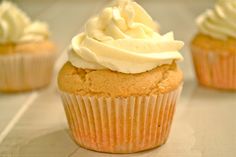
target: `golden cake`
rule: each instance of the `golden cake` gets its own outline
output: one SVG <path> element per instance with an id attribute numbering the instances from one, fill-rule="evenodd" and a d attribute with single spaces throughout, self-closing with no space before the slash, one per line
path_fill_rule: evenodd
<path id="1" fill-rule="evenodd" d="M 236 90 L 236 30 L 235 23 L 236 17 L 235 19 L 236 11 L 235 13 L 236 5 L 236 1 L 230 0 L 219 0 L 213 9 L 208 10 L 198 17 L 197 22 L 199 31 L 194 37 L 191 44 L 191 48 L 193 61 L 195 68 L 197 78 L 200 84 L 209 87 L 218 89 L 231 90 Z"/>
<path id="2" fill-rule="evenodd" d="M 158 26 L 142 7 L 132 0 L 116 0 L 105 8 L 97 15 L 89 19 L 85 25 L 84 31 L 73 38 L 68 53 L 68 60 L 61 69 L 58 75 L 58 84 L 71 133 L 74 140 L 81 146 L 85 148 L 101 152 L 116 153 L 130 153 L 142 151 L 160 146 L 166 142 L 169 134 L 177 100 L 182 88 L 183 76 L 181 71 L 176 63 L 184 58 L 179 52 L 184 42 L 175 40 L 172 32 L 162 35 L 158 34 Z"/>
<path id="3" fill-rule="evenodd" d="M 33 21 L 21 10 L 17 6 L 10 2 L 4 1 L 0 4 L 0 67 L 0 92 L 17 92 L 31 90 L 43 87 L 49 84 L 51 79 L 53 70 L 53 66 L 56 55 L 56 50 L 55 45 L 49 38 L 49 32 L 48 27 L 45 23 L 38 21 Z"/>

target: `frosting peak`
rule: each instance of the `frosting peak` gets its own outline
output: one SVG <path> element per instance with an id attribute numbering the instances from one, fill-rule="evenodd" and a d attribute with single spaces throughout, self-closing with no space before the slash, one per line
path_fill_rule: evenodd
<path id="1" fill-rule="evenodd" d="M 213 9 L 209 9 L 197 18 L 197 25 L 198 23 L 199 30 L 201 33 L 206 34 L 212 37 L 220 39 L 228 39 L 226 38 L 231 37 L 236 38 L 236 1 L 234 0 L 218 0 L 218 2 L 216 4 Z"/>
<path id="2" fill-rule="evenodd" d="M 111 39 L 134 38 L 150 38 L 153 34 L 153 30 L 157 30 L 158 26 L 152 19 L 145 11 L 143 8 L 142 8 L 136 3 L 129 0 L 121 0 L 119 1 L 115 1 L 111 6 L 104 9 L 99 15 L 94 17 L 89 20 L 85 26 L 85 31 L 87 35 L 100 41 L 113 40 Z"/>
<path id="3" fill-rule="evenodd" d="M 158 26 L 147 13 L 144 9 L 135 2 L 130 0 L 116 0 L 109 6 L 103 9 L 100 14 L 89 19 L 85 26 L 85 31 L 82 33 L 74 37 L 71 44 L 72 49 L 69 53 L 69 61 L 75 66 L 80 68 L 97 69 L 103 69 L 107 68 L 111 70 L 126 73 L 141 73 L 152 69 L 163 64 L 170 64 L 174 60 L 181 60 L 183 56 L 178 52 L 182 47 L 184 42 L 174 40 L 173 33 L 169 33 L 163 36 L 158 33 L 157 34 Z"/>
<path id="4" fill-rule="evenodd" d="M 6 43 L 11 42 L 15 43 L 19 42 L 34 41 L 42 40 L 46 39 L 49 35 L 48 28 L 46 24 L 38 21 L 39 22 L 32 22 L 28 16 L 21 10 L 15 5 L 9 2 L 5 1 L 3 1 L 0 5 L 0 43 Z"/>

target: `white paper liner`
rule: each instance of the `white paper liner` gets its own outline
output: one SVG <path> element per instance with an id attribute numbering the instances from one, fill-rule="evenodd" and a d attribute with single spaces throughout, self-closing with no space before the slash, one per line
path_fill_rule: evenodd
<path id="1" fill-rule="evenodd" d="M 161 145 L 165 143 L 168 137 L 174 113 L 177 99 L 181 91 L 182 87 L 181 85 L 179 88 L 169 93 L 156 95 L 144 96 L 132 96 L 125 98 L 109 98 L 105 97 L 83 96 L 61 92 L 61 95 L 63 102 L 69 126 L 74 140 L 81 146 L 96 151 L 114 153 L 131 153 L 153 148 Z"/>
<path id="2" fill-rule="evenodd" d="M 55 60 L 56 54 L 54 53 L 50 53 L 52 54 L 23 54 L 5 55 L 0 56 L 0 91 L 7 92 L 15 92 L 20 91 L 29 90 L 42 87 L 48 84 L 49 84 L 53 70 L 53 65 Z"/>
<path id="3" fill-rule="evenodd" d="M 236 90 L 236 54 L 230 53 L 225 53 L 207 52 L 202 49 L 196 47 L 192 47 L 192 54 L 193 60 L 195 67 L 196 75 L 200 83 L 201 84 L 205 86 L 221 89 Z"/>

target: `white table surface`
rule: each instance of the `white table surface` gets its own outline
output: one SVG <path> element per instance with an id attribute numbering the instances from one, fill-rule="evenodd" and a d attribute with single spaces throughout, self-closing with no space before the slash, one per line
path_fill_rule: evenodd
<path id="1" fill-rule="evenodd" d="M 207 8 L 213 5 L 214 0 L 149 0 L 137 1 L 160 23 L 162 33 L 174 30 L 176 39 L 184 40 L 186 45 L 182 51 L 185 59 L 181 66 L 185 74 L 185 82 L 184 89 L 178 104 L 170 136 L 168 142 L 163 146 L 157 149 L 140 153 L 125 155 L 115 155 L 98 153 L 84 149 L 76 145 L 70 137 L 63 108 L 57 91 L 56 82 L 56 73 L 66 59 L 66 53 L 63 52 L 73 36 L 79 32 L 86 19 L 104 6 L 110 0 L 18 0 L 17 3 L 34 19 L 38 19 L 43 20 L 49 23 L 53 36 L 53 40 L 57 43 L 60 54 L 56 63 L 55 73 L 52 84 L 47 88 L 32 92 L 15 94 L 0 94 L 0 157 L 93 157 L 116 157 L 123 156 L 132 157 L 136 156 L 141 157 L 236 157 L 236 93 L 217 91 L 200 87 L 196 83 L 189 53 L 189 43 L 196 30 L 194 22 L 195 17 Z"/>

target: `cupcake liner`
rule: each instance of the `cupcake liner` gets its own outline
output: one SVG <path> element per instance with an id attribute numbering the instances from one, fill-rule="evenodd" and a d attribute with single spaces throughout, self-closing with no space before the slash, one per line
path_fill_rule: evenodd
<path id="1" fill-rule="evenodd" d="M 192 47 L 192 54 L 193 60 L 195 67 L 196 75 L 198 79 L 199 83 L 205 86 L 221 89 L 236 90 L 236 54 L 230 53 L 218 53 L 210 51 L 206 51 L 202 49 L 196 47 Z"/>
<path id="2" fill-rule="evenodd" d="M 53 54 L 24 54 L 4 55 L 0 56 L 0 91 L 7 92 L 13 92 L 29 90 L 42 87 L 48 84 L 49 84 L 53 70 L 53 66 L 55 59 L 55 53 L 51 53 Z"/>
<path id="3" fill-rule="evenodd" d="M 97 96 L 83 96 L 71 94 L 61 91 L 61 95 L 70 130 L 74 139 L 80 146 L 93 150 L 101 152 L 118 153 L 129 153 L 141 151 L 153 148 L 161 145 L 165 143 L 169 134 L 177 100 L 181 91 L 182 87 L 181 85 L 179 88 L 168 93 L 163 94 L 143 96 L 117 97 L 117 98 Z"/>

